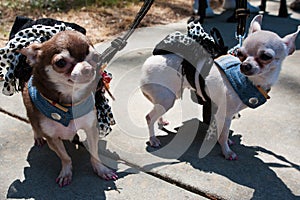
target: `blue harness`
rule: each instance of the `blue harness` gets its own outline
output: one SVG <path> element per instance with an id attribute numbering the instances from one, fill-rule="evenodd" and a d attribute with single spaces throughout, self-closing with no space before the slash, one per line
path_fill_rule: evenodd
<path id="1" fill-rule="evenodd" d="M 29 94 L 33 103 L 38 110 L 47 117 L 55 121 L 60 123 L 65 126 L 68 126 L 71 120 L 78 118 L 85 115 L 94 109 L 94 99 L 93 95 L 91 95 L 84 101 L 79 104 L 75 105 L 71 105 L 63 106 L 50 100 L 45 97 L 43 97 L 36 87 L 32 85 L 32 81 L 33 77 L 31 77 L 28 83 L 28 88 Z"/>
<path id="2" fill-rule="evenodd" d="M 245 75 L 240 72 L 240 65 L 241 63 L 239 59 L 231 55 L 225 55 L 215 59 L 215 62 L 220 69 L 225 73 L 227 78 L 235 91 L 244 104 L 251 108 L 256 108 L 265 103 L 268 97 L 267 97 L 260 92 L 259 88 L 252 83 Z"/>

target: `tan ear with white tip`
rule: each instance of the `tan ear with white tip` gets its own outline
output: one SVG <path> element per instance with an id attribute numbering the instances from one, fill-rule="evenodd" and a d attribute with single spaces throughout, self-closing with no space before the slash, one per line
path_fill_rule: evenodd
<path id="1" fill-rule="evenodd" d="M 260 31 L 261 29 L 262 20 L 263 16 L 261 15 L 256 15 L 251 22 L 250 25 L 248 33 L 249 35 L 257 31 Z"/>
<path id="2" fill-rule="evenodd" d="M 27 47 L 23 48 L 18 51 L 19 52 L 28 58 L 26 59 L 28 60 L 26 60 L 29 65 L 33 65 L 38 62 L 38 56 L 40 53 L 41 44 L 39 43 L 34 43 L 32 44 Z"/>
<path id="3" fill-rule="evenodd" d="M 282 39 L 284 43 L 285 43 L 287 47 L 287 51 L 288 55 L 294 54 L 293 53 L 296 49 L 296 47 L 295 42 L 298 34 L 300 30 L 300 26 L 298 26 L 298 28 L 296 32 L 291 34 L 287 35 Z"/>

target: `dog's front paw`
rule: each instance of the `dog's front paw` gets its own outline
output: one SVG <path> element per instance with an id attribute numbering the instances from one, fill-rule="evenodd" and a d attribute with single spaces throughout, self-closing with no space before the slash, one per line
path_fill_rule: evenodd
<path id="1" fill-rule="evenodd" d="M 151 136 L 149 139 L 149 144 L 152 148 L 153 147 L 157 148 L 161 146 L 160 140 L 155 136 Z"/>
<path id="2" fill-rule="evenodd" d="M 99 162 L 100 163 L 97 163 L 93 164 L 93 168 L 95 173 L 100 177 L 106 180 L 117 180 L 118 178 L 117 174 L 112 170 L 108 168 Z"/>
<path id="3" fill-rule="evenodd" d="M 65 166 L 64 166 L 61 171 L 59 175 L 56 179 L 56 183 L 61 187 L 63 187 L 70 184 L 72 180 L 72 166 L 73 165 L 69 164 Z"/>

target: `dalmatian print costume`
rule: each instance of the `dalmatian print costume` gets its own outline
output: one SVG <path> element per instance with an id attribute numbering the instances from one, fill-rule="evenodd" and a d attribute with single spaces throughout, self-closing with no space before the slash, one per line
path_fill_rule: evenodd
<path id="1" fill-rule="evenodd" d="M 198 55 L 203 55 L 203 50 L 209 53 L 212 58 L 216 58 L 227 53 L 228 48 L 224 45 L 223 40 L 218 30 L 214 28 L 210 31 L 210 34 L 207 33 L 202 26 L 199 19 L 194 19 L 193 17 L 188 20 L 187 29 L 187 34 L 183 34 L 177 31 L 165 37 L 155 48 L 153 52 L 154 55 L 158 54 L 171 53 L 179 54 L 184 58 L 189 61 L 194 61 L 200 56 Z"/>
<path id="2" fill-rule="evenodd" d="M 50 39 L 54 35 L 61 31 L 70 30 L 75 30 L 71 27 L 67 26 L 63 23 L 60 23 L 53 26 L 41 25 L 43 24 L 34 25 L 30 28 L 26 28 L 16 33 L 12 39 L 7 43 L 5 47 L 0 49 L 0 77 L 3 78 L 4 76 L 4 82 L 2 92 L 5 95 L 11 96 L 22 89 L 18 82 L 20 80 L 16 76 L 16 67 L 23 56 L 17 51 L 35 42 L 41 43 Z M 111 132 L 112 128 L 110 127 L 116 123 L 113 117 L 113 114 L 109 105 L 109 100 L 105 96 L 105 89 L 99 89 L 95 95 L 95 99 L 97 112 L 98 126 L 100 135 L 104 136 Z M 112 75 L 108 73 L 110 76 Z M 102 81 L 100 78 L 100 82 Z"/>
<path id="3" fill-rule="evenodd" d="M 62 24 L 53 26 L 55 27 L 40 25 L 35 25 L 31 28 L 28 28 L 20 31 L 16 34 L 14 38 L 9 41 L 5 47 L 0 49 L 0 66 L 1 64 L 0 73 L 1 78 L 5 72 L 5 80 L 4 85 L 2 93 L 10 96 L 20 89 L 17 88 L 17 81 L 15 77 L 15 72 L 14 74 L 15 69 L 18 64 L 20 55 L 17 51 L 29 45 L 34 42 L 42 43 L 43 42 L 50 39 L 52 36 L 61 31 L 70 30 L 74 30 L 69 27 L 62 23 Z"/>

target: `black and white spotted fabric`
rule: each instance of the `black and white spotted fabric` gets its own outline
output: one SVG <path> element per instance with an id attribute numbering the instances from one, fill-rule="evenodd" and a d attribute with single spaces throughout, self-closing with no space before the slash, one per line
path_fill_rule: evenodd
<path id="1" fill-rule="evenodd" d="M 103 136 L 101 137 L 108 135 L 112 130 L 111 126 L 116 124 L 113 115 L 111 108 L 109 105 L 109 101 L 105 96 L 105 89 L 103 86 L 103 82 L 104 81 L 100 80 L 97 88 L 101 88 L 95 93 L 95 99 L 97 99 L 97 102 L 96 100 L 95 104 L 97 111 L 97 115 L 99 130 L 100 136 Z M 112 75 L 110 73 L 106 73 L 111 77 L 112 79 Z"/>
<path id="2" fill-rule="evenodd" d="M 228 48 L 224 45 L 222 37 L 217 29 L 212 29 L 210 34 L 206 33 L 200 23 L 199 19 L 194 19 L 193 17 L 188 20 L 187 29 L 187 34 L 183 34 L 179 32 L 172 33 L 164 38 L 161 42 L 157 44 L 153 52 L 154 55 L 170 53 L 174 53 L 179 55 L 184 58 L 192 64 L 195 64 L 201 56 L 206 55 L 205 52 L 207 52 L 212 58 L 216 58 L 227 53 Z"/>
<path id="3" fill-rule="evenodd" d="M 194 20 L 194 18 L 190 18 L 187 25 L 187 31 L 188 29 L 187 35 L 192 38 L 198 42 L 201 40 L 205 41 L 206 40 L 212 42 L 210 43 L 214 43 L 214 39 L 207 33 L 206 33 L 204 29 L 198 20 Z"/>
<path id="4" fill-rule="evenodd" d="M 6 45 L 5 47 L 0 49 L 0 77 L 3 77 L 5 73 L 5 80 L 3 89 L 2 93 L 9 96 L 14 94 L 18 90 L 17 85 L 17 80 L 18 81 L 15 77 L 15 69 L 19 62 L 19 57 L 22 55 L 16 51 L 20 50 L 25 47 L 34 42 L 42 43 L 43 42 L 50 39 L 52 36 L 61 31 L 68 30 L 73 30 L 72 28 L 68 27 L 63 23 L 58 25 L 53 26 L 39 25 L 35 25 L 30 28 L 27 28 L 18 32 Z"/>
<path id="5" fill-rule="evenodd" d="M 202 46 L 210 53 L 213 58 L 216 58 L 227 53 L 228 47 L 224 46 L 224 43 L 220 33 L 219 32 L 215 27 L 210 30 L 210 34 L 206 33 L 200 22 L 200 19 L 195 19 L 192 17 L 188 20 L 187 29 L 187 36 L 191 37 L 192 38 Z"/>
<path id="6" fill-rule="evenodd" d="M 210 57 L 209 53 L 203 47 L 203 46 L 198 43 L 193 39 L 185 34 L 183 34 L 177 31 L 173 33 L 166 36 L 161 42 L 157 44 L 153 52 L 154 55 L 160 55 L 172 53 L 176 54 L 180 56 L 186 60 L 194 66 L 196 66 L 197 62 L 198 62 L 199 58 Z"/>

